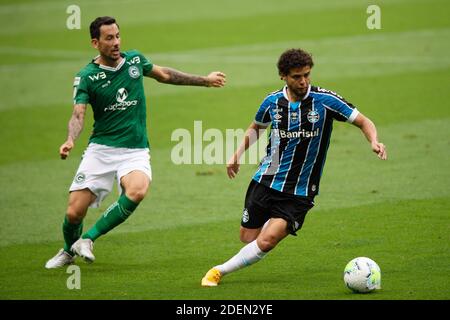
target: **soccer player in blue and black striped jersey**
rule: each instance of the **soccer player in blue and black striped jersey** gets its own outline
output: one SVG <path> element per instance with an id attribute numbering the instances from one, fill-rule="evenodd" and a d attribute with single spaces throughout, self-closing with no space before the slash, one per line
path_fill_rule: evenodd
<path id="1" fill-rule="evenodd" d="M 216 286 L 224 275 L 255 263 L 260 260 L 283 239 L 290 234 L 294 235 L 302 227 L 306 214 L 314 206 L 314 197 L 318 194 L 320 180 L 325 162 L 334 120 L 349 122 L 360 128 L 374 151 L 382 161 L 387 159 L 386 147 L 378 141 L 376 128 L 373 122 L 358 111 L 356 107 L 334 92 L 310 85 L 310 73 L 314 64 L 310 54 L 300 49 L 289 49 L 281 55 L 278 62 L 279 75 L 286 84 L 283 88 L 268 95 L 262 103 L 246 133 L 243 141 L 227 164 L 228 177 L 234 178 L 239 170 L 239 160 L 252 143 L 258 139 L 264 129 L 271 125 L 270 141 L 267 147 L 267 154 L 262 160 L 247 190 L 240 232 L 241 241 L 247 244 L 237 254 L 227 261 L 210 269 L 201 282 L 202 286 Z"/>

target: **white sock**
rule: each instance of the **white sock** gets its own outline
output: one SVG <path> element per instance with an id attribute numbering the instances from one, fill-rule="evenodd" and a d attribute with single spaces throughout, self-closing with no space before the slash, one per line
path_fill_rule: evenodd
<path id="1" fill-rule="evenodd" d="M 266 254 L 266 252 L 261 251 L 257 244 L 256 240 L 253 241 L 245 246 L 234 256 L 222 265 L 215 266 L 214 268 L 218 269 L 221 273 L 223 275 L 227 274 L 253 264 L 257 262 L 263 258 Z"/>

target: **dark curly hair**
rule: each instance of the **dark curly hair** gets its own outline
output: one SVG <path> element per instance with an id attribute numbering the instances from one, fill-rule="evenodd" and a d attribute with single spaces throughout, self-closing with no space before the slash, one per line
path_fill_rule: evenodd
<path id="1" fill-rule="evenodd" d="M 91 39 L 99 39 L 100 37 L 100 27 L 103 25 L 107 25 L 116 24 L 119 29 L 119 26 L 116 21 L 115 18 L 108 16 L 104 16 L 102 17 L 97 17 L 90 25 L 90 33 Z"/>
<path id="2" fill-rule="evenodd" d="M 278 70 L 280 75 L 288 75 L 291 69 L 296 68 L 308 66 L 312 68 L 314 64 L 312 58 L 311 54 L 301 49 L 289 49 L 282 53 L 279 59 L 277 64 Z"/>

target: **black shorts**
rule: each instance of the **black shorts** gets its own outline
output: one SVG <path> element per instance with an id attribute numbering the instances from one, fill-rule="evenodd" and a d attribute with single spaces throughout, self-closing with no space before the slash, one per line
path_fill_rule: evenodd
<path id="1" fill-rule="evenodd" d="M 257 182 L 252 179 L 249 186 L 246 194 L 245 203 L 241 225 L 246 228 L 255 229 L 262 227 L 266 221 L 272 218 L 282 218 L 288 222 L 288 230 L 291 235 L 296 235 L 296 231 L 300 230 L 303 224 L 306 214 L 314 205 L 313 199 L 311 198 L 280 192 L 263 185 Z"/>

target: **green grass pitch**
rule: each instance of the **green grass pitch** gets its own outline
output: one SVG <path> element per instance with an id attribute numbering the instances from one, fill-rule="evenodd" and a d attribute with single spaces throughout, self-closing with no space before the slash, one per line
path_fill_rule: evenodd
<path id="1" fill-rule="evenodd" d="M 450 299 L 450 19 L 450 3 L 444 0 L 382 1 L 301 1 L 297 0 L 273 1 L 201 1 L 128 1 L 118 4 L 108 1 L 75 1 L 81 8 L 81 30 L 68 30 L 66 9 L 73 1 L 15 1 L 0 3 L 0 209 L 0 299 L 198 299 L 369 300 Z M 289 237 L 258 264 L 227 276 L 218 288 L 200 288 L 200 279 L 210 267 L 228 259 L 242 247 L 238 233 L 245 191 L 257 165 L 245 164 L 236 180 L 227 179 L 224 165 L 174 165 L 170 158 L 172 148 L 171 133 L 179 127 L 193 131 L 194 120 L 203 120 L 203 129 L 216 128 L 220 130 L 246 128 L 266 94 L 283 86 L 276 71 L 276 62 L 281 52 L 290 47 L 301 47 L 311 52 L 315 60 L 311 83 L 336 91 L 352 102 L 377 124 L 381 141 L 388 145 L 389 161 L 378 161 L 358 129 L 346 124 L 336 123 L 316 205 L 310 212 L 298 237 Z M 229 78 L 224 89 L 189 88 L 164 85 L 149 79 L 144 80 L 148 102 L 148 123 L 154 181 L 148 196 L 128 221 L 96 242 L 95 251 L 97 260 L 91 266 L 77 259 L 81 272 L 81 289 L 68 290 L 66 269 L 46 271 L 44 264 L 62 245 L 61 225 L 65 211 L 68 189 L 87 141 L 92 125 L 92 111 L 88 113 L 84 131 L 69 159 L 59 161 L 58 148 L 65 138 L 67 122 L 71 114 L 72 81 L 74 76 L 96 53 L 89 45 L 88 24 L 99 15 L 114 15 L 120 24 L 123 50 L 138 49 L 155 63 L 199 74 L 221 69 Z M 344 287 L 342 275 L 345 264 L 357 255 L 375 259 L 382 269 L 382 290 L 366 295 L 354 294 Z M 381 9 L 381 30 L 369 30 L 366 26 L 368 4 L 377 4 Z M 98 209 L 89 209 L 84 229 L 90 228 L 105 208 L 117 198 L 114 191 Z"/>

